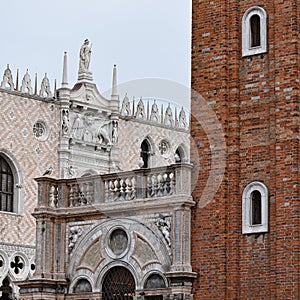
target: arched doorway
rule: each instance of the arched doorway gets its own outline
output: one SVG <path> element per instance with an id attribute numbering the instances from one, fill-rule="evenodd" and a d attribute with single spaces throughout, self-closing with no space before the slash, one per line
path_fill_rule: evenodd
<path id="1" fill-rule="evenodd" d="M 117 266 L 112 268 L 105 274 L 102 287 L 102 300 L 131 300 L 135 295 L 135 281 L 133 275 L 124 267 Z"/>

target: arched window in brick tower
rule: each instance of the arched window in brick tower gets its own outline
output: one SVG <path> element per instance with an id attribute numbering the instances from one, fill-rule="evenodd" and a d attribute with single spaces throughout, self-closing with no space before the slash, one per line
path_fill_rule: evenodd
<path id="1" fill-rule="evenodd" d="M 255 181 L 248 184 L 245 188 L 243 192 L 242 201 L 242 233 L 244 234 L 268 232 L 268 190 L 265 184 L 259 181 Z"/>
<path id="2" fill-rule="evenodd" d="M 261 45 L 260 30 L 260 17 L 256 14 L 250 18 L 251 37 L 251 47 L 257 47 Z"/>
<path id="3" fill-rule="evenodd" d="M 262 223 L 262 218 L 261 197 L 261 193 L 257 190 L 256 190 L 251 193 L 251 225 L 258 225 Z"/>
<path id="4" fill-rule="evenodd" d="M 267 52 L 267 15 L 265 10 L 262 7 L 256 6 L 248 9 L 244 14 L 242 20 L 242 56 L 248 56 Z"/>
<path id="5" fill-rule="evenodd" d="M 13 173 L 8 163 L 4 157 L 0 155 L 0 196 L 1 194 L 0 209 L 2 211 L 13 212 L 14 210 L 13 204 L 14 202 L 14 180 Z"/>

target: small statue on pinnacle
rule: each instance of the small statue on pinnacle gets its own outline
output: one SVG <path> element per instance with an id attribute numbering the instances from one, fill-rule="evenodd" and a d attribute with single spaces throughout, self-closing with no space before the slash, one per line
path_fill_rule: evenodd
<path id="1" fill-rule="evenodd" d="M 90 62 L 91 54 L 91 48 L 89 45 L 89 40 L 87 39 L 85 39 L 84 43 L 81 47 L 80 52 L 79 71 L 83 71 L 84 72 L 88 71 Z"/>

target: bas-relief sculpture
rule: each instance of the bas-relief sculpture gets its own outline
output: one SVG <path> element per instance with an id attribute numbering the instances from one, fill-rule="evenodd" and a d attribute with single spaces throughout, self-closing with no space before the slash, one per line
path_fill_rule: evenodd
<path id="1" fill-rule="evenodd" d="M 109 246 L 113 253 L 118 256 L 119 255 L 120 255 L 126 250 L 128 243 L 128 239 L 127 235 L 125 231 L 121 229 L 115 229 L 111 234 L 109 240 Z"/>
<path id="2" fill-rule="evenodd" d="M 88 143 L 93 143 L 103 145 L 108 145 L 106 146 L 112 145 L 111 136 L 110 138 L 109 129 L 111 121 L 109 120 L 104 120 L 96 116 L 91 113 L 88 113 L 84 115 L 76 113 L 74 119 L 72 128 L 71 133 L 72 138 L 76 140 L 81 141 Z M 115 141 L 117 137 L 117 131 L 116 124 L 114 124 L 113 131 L 114 137 Z"/>
<path id="3" fill-rule="evenodd" d="M 162 233 L 169 247 L 171 246 L 170 232 L 171 228 L 171 222 L 169 218 L 165 217 L 161 217 L 157 219 L 156 222 L 155 222 L 158 227 Z"/>

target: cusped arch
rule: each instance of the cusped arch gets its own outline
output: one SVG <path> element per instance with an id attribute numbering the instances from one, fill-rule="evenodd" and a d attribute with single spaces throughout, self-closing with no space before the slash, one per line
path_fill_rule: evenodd
<path id="1" fill-rule="evenodd" d="M 13 281 L 9 275 L 6 276 L 0 277 L 0 292 L 2 292 L 2 296 L 4 296 L 8 297 L 7 299 L 18 299 L 17 296 L 19 293 L 19 288 Z M 5 297 L 3 298 L 6 299 Z"/>

